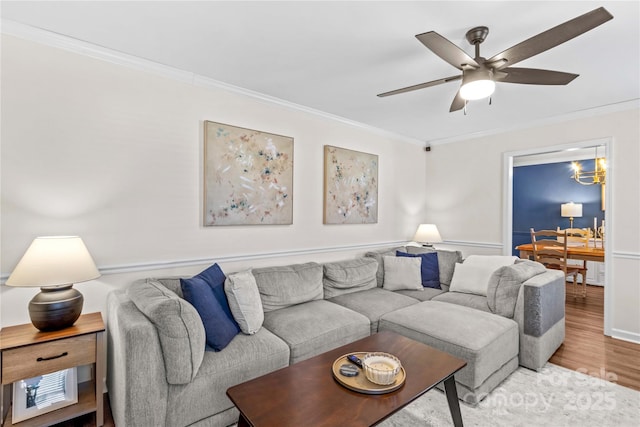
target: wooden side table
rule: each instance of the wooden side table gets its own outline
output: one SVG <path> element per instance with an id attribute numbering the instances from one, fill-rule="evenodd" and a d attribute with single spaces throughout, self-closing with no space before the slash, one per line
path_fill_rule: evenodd
<path id="1" fill-rule="evenodd" d="M 103 379 L 105 372 L 105 327 L 100 313 L 91 313 L 80 316 L 73 326 L 58 331 L 46 332 L 39 331 L 31 324 L 27 324 L 7 327 L 0 330 L 0 359 L 1 367 L 0 376 L 2 385 L 0 389 L 0 402 L 7 400 L 4 395 L 14 382 L 78 366 L 92 365 L 94 371 L 92 380 L 78 384 L 78 402 L 74 404 L 14 424 L 20 427 L 47 426 L 71 419 L 92 412 L 96 412 L 96 426 L 102 426 L 104 421 L 103 404 Z M 11 410 L 5 412 L 4 406 L 0 418 L 4 422 L 3 426 L 12 426 Z"/>

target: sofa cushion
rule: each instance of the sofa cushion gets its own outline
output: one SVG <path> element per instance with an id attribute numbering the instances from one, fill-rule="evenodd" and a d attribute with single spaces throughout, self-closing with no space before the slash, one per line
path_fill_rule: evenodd
<path id="1" fill-rule="evenodd" d="M 365 337 L 370 334 L 370 323 L 368 318 L 361 314 L 325 300 L 315 300 L 302 304 L 295 305 L 265 313 L 264 327 L 286 342 L 290 349 L 290 363 L 296 363 L 332 349 Z"/>
<path id="2" fill-rule="evenodd" d="M 394 291 L 394 293 L 400 294 L 406 296 L 416 299 L 420 301 L 425 301 L 433 299 L 436 296 L 441 294 L 446 291 L 442 289 L 428 288 L 424 288 L 420 290 L 404 290 Z"/>
<path id="3" fill-rule="evenodd" d="M 199 274 L 189 279 L 180 279 L 182 291 L 186 300 L 194 306 L 201 318 L 205 329 L 207 345 L 215 351 L 221 351 L 241 330 L 233 317 L 228 304 L 224 290 L 225 275 L 216 263 Z"/>
<path id="4" fill-rule="evenodd" d="M 449 292 L 445 292 L 432 298 L 433 301 L 447 302 L 468 307 L 487 312 L 491 312 L 487 303 L 487 297 L 474 294 L 451 291 Z"/>
<path id="5" fill-rule="evenodd" d="M 268 312 L 288 307 L 293 305 L 315 300 L 323 299 L 323 268 L 320 264 L 313 262 L 308 263 L 252 269 L 261 298 L 264 312 Z"/>
<path id="6" fill-rule="evenodd" d="M 226 390 L 231 387 L 288 366 L 289 360 L 289 348 L 284 342 L 265 328 L 261 328 L 255 335 L 240 334 L 221 352 L 206 352 L 202 365 L 195 379 L 189 384 L 170 387 L 166 402 L 159 410 L 166 411 L 167 417 L 163 426 L 210 426 L 227 425 L 231 423 L 221 423 L 214 418 L 208 418 L 234 407 L 226 394 Z M 151 425 L 139 422 L 137 425 L 146 427 Z M 233 417 L 237 420 L 237 412 Z"/>
<path id="7" fill-rule="evenodd" d="M 487 303 L 492 312 L 508 318 L 513 318 L 515 306 L 522 283 L 539 274 L 545 273 L 546 269 L 543 264 L 534 261 L 526 260 L 517 260 L 515 264 L 502 267 L 495 271 L 490 278 L 487 291 Z"/>
<path id="8" fill-rule="evenodd" d="M 378 332 L 378 323 L 381 316 L 391 311 L 418 303 L 418 300 L 399 293 L 387 291 L 376 287 L 372 289 L 337 296 L 328 300 L 329 301 L 340 305 L 362 314 L 369 318 L 371 325 L 371 334 Z"/>
<path id="9" fill-rule="evenodd" d="M 385 269 L 384 277 L 383 288 L 390 291 L 406 289 L 413 290 L 422 290 L 421 267 L 421 258 L 413 258 L 389 256 L 384 256 L 383 261 Z"/>
<path id="10" fill-rule="evenodd" d="M 370 251 L 365 253 L 365 257 L 370 257 L 376 260 L 378 264 L 378 268 L 376 274 L 377 287 L 383 287 L 384 277 L 384 273 L 383 256 L 395 256 L 397 251 L 405 251 L 405 247 L 395 247 L 374 251 Z"/>
<path id="11" fill-rule="evenodd" d="M 450 285 L 456 263 L 460 263 L 463 260 L 461 251 L 455 251 L 415 246 L 406 246 L 406 252 L 412 254 L 429 253 L 434 251 L 438 253 L 438 260 L 440 283 L 448 286 Z"/>
<path id="12" fill-rule="evenodd" d="M 327 263 L 323 265 L 324 277 L 323 275 L 324 298 L 327 299 L 343 294 L 361 291 L 377 287 L 376 274 L 378 267 L 377 263 L 374 258 L 364 257 L 337 262 Z"/>
<path id="13" fill-rule="evenodd" d="M 190 382 L 197 374 L 205 353 L 205 330 L 199 315 L 193 306 L 170 291 L 156 280 L 148 279 L 134 282 L 128 289 L 127 294 L 131 300 L 156 328 L 162 349 L 165 365 L 166 379 L 169 384 L 185 384 Z"/>
<path id="14" fill-rule="evenodd" d="M 427 301 L 385 314 L 380 320 L 380 331 L 389 330 L 426 344 L 453 355 L 466 361 L 468 365 L 454 375 L 456 381 L 472 392 L 459 395 L 460 398 L 473 405 L 486 396 L 499 382 L 489 380 L 498 371 L 501 381 L 517 368 L 518 342 L 518 324 L 512 320 L 489 313 L 485 313 L 465 307 L 434 301 Z M 491 388 L 483 387 L 487 381 L 492 381 Z M 505 372 L 501 368 L 506 365 L 510 366 Z"/>
<path id="15" fill-rule="evenodd" d="M 250 270 L 230 274 L 225 281 L 224 287 L 231 312 L 243 333 L 248 334 L 254 334 L 261 328 L 264 318 L 264 314 L 259 292 L 256 284 L 255 279 Z"/>
<path id="16" fill-rule="evenodd" d="M 175 293 L 180 297 L 184 299 L 181 288 L 180 279 L 182 277 L 161 277 L 163 278 L 152 279 L 158 281 L 171 291 Z"/>
<path id="17" fill-rule="evenodd" d="M 421 257 L 421 270 L 422 286 L 430 288 L 441 289 L 440 282 L 439 273 L 438 256 L 437 252 L 418 254 L 411 254 L 397 250 L 396 256 L 405 257 Z"/>

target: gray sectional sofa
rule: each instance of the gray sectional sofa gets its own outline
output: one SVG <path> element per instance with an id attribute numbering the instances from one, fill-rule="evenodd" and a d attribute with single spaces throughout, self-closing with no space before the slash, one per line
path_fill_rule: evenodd
<path id="1" fill-rule="evenodd" d="M 511 266 L 501 268 L 491 275 L 486 296 L 451 291 L 449 287 L 456 264 L 462 262 L 461 252 L 437 250 L 441 289 L 419 287 L 393 291 L 385 289 L 385 257 L 396 256 L 396 249 L 412 254 L 432 252 L 430 248 L 408 246 L 367 253 L 364 257 L 322 264 L 314 263 L 251 269 L 265 313 L 262 325 L 252 336 L 240 333 L 221 352 L 205 351 L 205 334 L 203 324 L 195 308 L 183 299 L 179 278 L 144 279 L 109 294 L 107 305 L 108 390 L 116 426 L 227 426 L 237 421 L 238 412 L 226 396 L 229 387 L 383 330 L 390 330 L 451 353 L 467 361 L 467 366 L 455 376 L 460 398 L 470 404 L 476 404 L 520 365 L 539 371 L 564 340 L 564 276 L 530 261 L 518 261 Z"/>

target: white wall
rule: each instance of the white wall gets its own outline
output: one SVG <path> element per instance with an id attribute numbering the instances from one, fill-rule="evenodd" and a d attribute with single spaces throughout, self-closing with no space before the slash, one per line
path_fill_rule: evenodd
<path id="1" fill-rule="evenodd" d="M 104 274 L 100 279 L 75 286 L 85 295 L 85 312 L 104 310 L 106 293 L 137 278 L 170 274 L 195 274 L 212 261 L 220 261 L 223 270 L 231 271 L 258 265 L 348 258 L 364 251 L 367 247 L 410 239 L 419 223 L 424 221 L 425 186 L 424 147 L 402 138 L 215 87 L 181 81 L 6 35 L 2 39 L 1 219 L 1 274 L 5 280 L 36 235 L 80 234 Z M 202 227 L 202 216 L 203 120 L 211 120 L 294 137 L 294 222 L 292 226 Z M 333 145 L 379 155 L 379 201 L 378 224 L 366 225 L 323 225 L 323 145 Z M 0 286 L 0 326 L 29 322 L 26 304 L 38 289 Z"/>
<path id="2" fill-rule="evenodd" d="M 430 219 L 437 223 L 441 233 L 449 239 L 481 243 L 478 248 L 468 247 L 466 253 L 473 253 L 477 250 L 487 251 L 486 247 L 493 247 L 496 254 L 502 252 L 503 197 L 505 178 L 503 174 L 503 153 L 591 140 L 612 138 L 613 157 L 608 159 L 609 169 L 615 180 L 607 186 L 607 191 L 612 191 L 612 209 L 606 213 L 608 229 L 612 231 L 612 259 L 607 261 L 607 268 L 612 268 L 612 283 L 607 283 L 612 289 L 612 332 L 615 336 L 640 342 L 640 110 L 634 109 L 514 131 L 452 143 L 434 146 L 427 159 L 427 177 L 428 195 L 426 206 Z"/>

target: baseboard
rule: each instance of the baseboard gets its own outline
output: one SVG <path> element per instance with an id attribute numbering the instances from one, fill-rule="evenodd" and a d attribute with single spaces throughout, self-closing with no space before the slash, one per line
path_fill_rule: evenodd
<path id="1" fill-rule="evenodd" d="M 622 340 L 638 344 L 640 344 L 640 333 L 632 332 L 613 328 L 611 337 L 613 338 Z"/>

